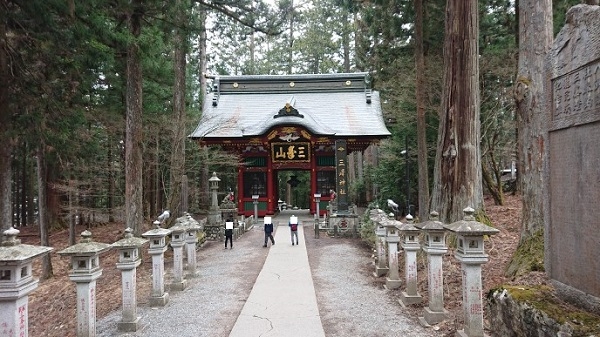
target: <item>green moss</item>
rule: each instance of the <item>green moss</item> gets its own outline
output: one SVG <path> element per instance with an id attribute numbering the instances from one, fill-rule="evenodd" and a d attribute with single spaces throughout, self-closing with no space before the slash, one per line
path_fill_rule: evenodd
<path id="1" fill-rule="evenodd" d="M 587 312 L 566 303 L 562 301 L 555 296 L 551 287 L 542 285 L 536 286 L 504 286 L 499 289 L 506 289 L 515 301 L 522 303 L 526 303 L 530 306 L 542 312 L 560 324 L 568 323 L 573 329 L 573 337 L 578 336 L 585 336 L 600 335 L 600 316 Z M 491 293 L 498 289 L 490 291 Z"/>
<path id="2" fill-rule="evenodd" d="M 536 232 L 530 237 L 522 241 L 519 245 L 513 257 L 506 270 L 506 275 L 510 277 L 514 277 L 522 275 L 532 271 L 544 271 L 544 234 L 543 229 Z"/>
<path id="3" fill-rule="evenodd" d="M 492 221 L 487 214 L 483 209 L 480 209 L 476 211 L 474 215 L 475 216 L 475 220 L 484 224 L 488 226 L 496 228 L 493 226 Z"/>
<path id="4" fill-rule="evenodd" d="M 360 235 L 361 239 L 371 247 L 373 248 L 375 245 L 376 239 L 375 228 L 375 224 L 372 220 L 368 219 L 367 218 L 362 224 L 360 228 Z"/>

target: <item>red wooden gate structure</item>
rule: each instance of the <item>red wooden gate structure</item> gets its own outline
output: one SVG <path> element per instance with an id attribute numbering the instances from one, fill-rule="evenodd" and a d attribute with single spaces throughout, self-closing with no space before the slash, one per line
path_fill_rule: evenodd
<path id="1" fill-rule="evenodd" d="M 369 75 L 365 73 L 344 73 L 340 74 L 219 76 L 213 79 L 212 90 L 205 99 L 202 116 L 197 127 L 189 137 L 201 145 L 218 146 L 239 156 L 237 205 L 240 214 L 252 215 L 254 211 L 253 196 L 258 196 L 258 216 L 273 215 L 277 210 L 279 201 L 277 174 L 278 170 L 310 170 L 311 213 L 316 212 L 313 196 L 317 193 L 321 194 L 320 214 L 326 212 L 326 206 L 331 197 L 330 192 L 335 190 L 338 198 L 346 197 L 348 183 L 341 180 L 340 168 L 336 161 L 335 141 L 345 141 L 347 154 L 357 151 L 362 151 L 390 135 L 383 120 L 379 92 L 371 90 Z"/>

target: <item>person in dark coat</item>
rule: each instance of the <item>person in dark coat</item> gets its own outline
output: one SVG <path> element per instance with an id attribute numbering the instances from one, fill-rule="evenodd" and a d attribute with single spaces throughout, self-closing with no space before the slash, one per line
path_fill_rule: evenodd
<path id="1" fill-rule="evenodd" d="M 233 248 L 232 238 L 233 236 L 233 231 L 234 223 L 232 218 L 228 217 L 225 223 L 225 249 L 227 249 L 228 240 L 229 241 L 231 249 Z"/>
<path id="2" fill-rule="evenodd" d="M 265 217 L 264 220 L 264 232 L 265 234 L 264 243 L 263 247 L 267 247 L 267 244 L 269 239 L 271 240 L 271 244 L 274 245 L 275 244 L 274 239 L 272 234 L 274 229 L 271 217 Z"/>
<path id="3" fill-rule="evenodd" d="M 290 228 L 292 247 L 294 244 L 294 237 L 295 239 L 295 244 L 298 245 L 298 220 L 297 216 L 293 215 L 290 218 L 290 219 L 288 224 Z"/>

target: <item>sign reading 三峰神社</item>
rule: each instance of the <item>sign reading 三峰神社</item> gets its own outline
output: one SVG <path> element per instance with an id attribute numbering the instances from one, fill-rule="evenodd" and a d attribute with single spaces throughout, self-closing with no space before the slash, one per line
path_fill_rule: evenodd
<path id="1" fill-rule="evenodd" d="M 310 142 L 287 142 L 285 143 L 271 143 L 272 158 L 273 162 L 310 162 Z"/>
<path id="2" fill-rule="evenodd" d="M 345 140 L 336 140 L 335 145 L 336 174 L 337 202 L 337 206 L 338 212 L 344 212 L 348 211 L 348 198 L 347 191 L 348 193 L 347 179 L 348 175 L 347 170 L 347 148 Z"/>

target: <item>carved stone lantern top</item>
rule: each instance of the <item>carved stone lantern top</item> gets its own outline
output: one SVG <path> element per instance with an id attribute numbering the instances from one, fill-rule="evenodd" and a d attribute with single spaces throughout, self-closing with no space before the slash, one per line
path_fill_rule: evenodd
<path id="1" fill-rule="evenodd" d="M 29 244 L 22 244 L 18 236 L 20 231 L 12 227 L 3 232 L 3 234 L 6 238 L 0 247 L 0 262 L 11 264 L 16 263 L 23 263 L 38 256 L 46 254 L 54 248 L 49 247 L 28 245 Z"/>
<path id="2" fill-rule="evenodd" d="M 113 247 L 120 249 L 129 249 L 138 248 L 142 246 L 149 241 L 146 239 L 135 237 L 133 235 L 133 230 L 128 227 L 125 231 L 124 238 L 112 244 L 112 248 Z"/>
<path id="3" fill-rule="evenodd" d="M 467 236 L 478 236 L 493 235 L 499 233 L 498 229 L 488 226 L 482 223 L 475 220 L 474 213 L 474 208 L 468 207 L 463 210 L 464 214 L 463 220 L 460 220 L 445 226 L 444 227 L 450 231 L 454 232 L 458 235 Z"/>
<path id="4" fill-rule="evenodd" d="M 63 250 L 58 252 L 59 255 L 68 256 L 93 256 L 98 255 L 111 249 L 111 245 L 109 244 L 97 242 L 92 241 L 92 233 L 86 229 L 85 231 L 81 233 L 81 237 L 80 242 L 74 245 L 70 246 Z"/>

